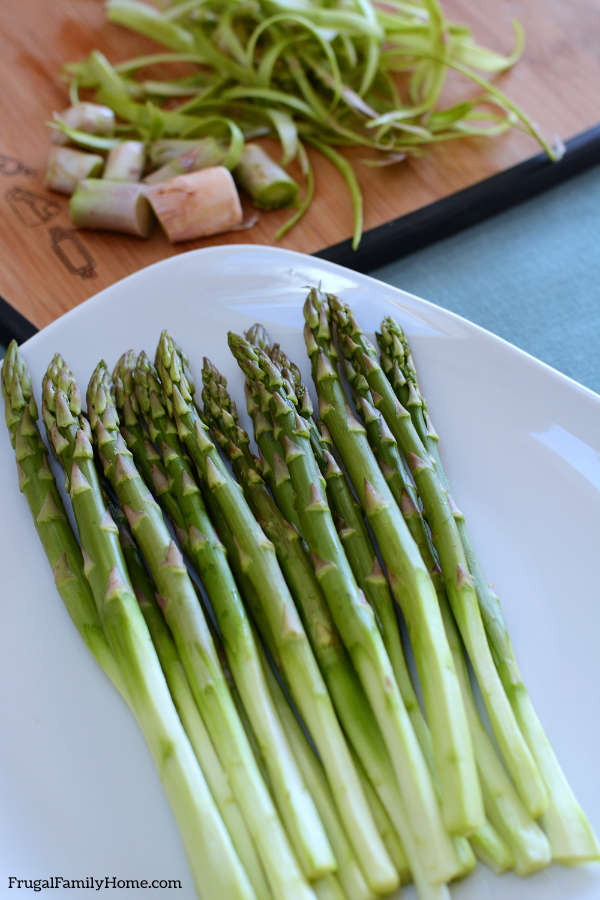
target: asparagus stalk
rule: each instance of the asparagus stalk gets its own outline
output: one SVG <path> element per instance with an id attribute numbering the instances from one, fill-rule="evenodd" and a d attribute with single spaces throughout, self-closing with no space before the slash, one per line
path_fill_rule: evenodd
<path id="1" fill-rule="evenodd" d="M 60 357 L 56 356 L 47 371 L 43 387 L 43 414 L 53 448 L 67 475 L 67 485 L 85 554 L 84 571 L 92 589 L 107 638 L 122 676 L 131 705 L 150 748 L 177 821 L 192 871 L 197 892 L 202 897 L 227 896 L 251 899 L 254 893 L 219 814 L 173 705 L 143 617 L 139 609 L 118 541 L 116 527 L 105 506 L 94 465 L 88 421 L 82 416 L 79 393 L 72 375 Z"/>
<path id="2" fill-rule="evenodd" d="M 477 593 L 481 614 L 498 673 L 521 730 L 540 771 L 549 795 L 549 805 L 540 820 L 549 839 L 553 858 L 564 863 L 571 864 L 599 858 L 600 850 L 597 839 L 589 822 L 571 789 L 541 724 L 522 679 L 510 640 L 499 599 L 488 583 L 480 564 L 462 513 L 452 504 L 453 513 L 468 565 Z M 435 470 L 443 488 L 450 495 L 449 481 L 443 467 L 438 447 L 438 437 L 421 393 L 413 358 L 403 331 L 393 319 L 388 317 L 382 322 L 381 331 L 377 336 L 381 352 L 381 365 L 400 403 L 409 411 L 414 426 L 434 462 Z"/>
<path id="3" fill-rule="evenodd" d="M 442 574 L 436 559 L 427 527 L 416 501 L 414 491 L 406 476 L 396 443 L 380 413 L 365 398 L 366 382 L 349 364 L 346 369 L 350 382 L 357 397 L 371 444 L 380 461 L 383 472 L 430 574 L 435 588 L 458 678 L 472 738 L 488 821 L 469 837 L 478 856 L 495 871 L 503 871 L 514 857 L 514 867 L 519 874 L 527 874 L 548 864 L 549 852 L 545 836 L 525 809 L 505 772 L 478 714 L 464 660 L 461 643 L 448 604 Z M 418 706 L 414 709 L 412 721 L 427 758 L 433 763 L 430 733 Z M 409 680 L 403 683 L 405 690 L 410 690 L 412 686 Z"/>
<path id="4" fill-rule="evenodd" d="M 134 537 L 147 561 L 160 598 L 161 609 L 172 633 L 196 702 L 219 753 L 241 811 L 252 835 L 270 887 L 275 897 L 307 899 L 313 895 L 302 876 L 268 791 L 261 776 L 226 683 L 210 632 L 178 548 L 167 530 L 157 504 L 144 484 L 118 431 L 118 416 L 111 395 L 109 374 L 101 362 L 93 374 L 88 390 L 87 398 L 96 444 L 107 476 L 126 514 Z"/>
<path id="5" fill-rule="evenodd" d="M 471 742 L 457 680 L 434 589 L 430 577 L 370 448 L 363 428 L 350 411 L 339 378 L 330 358 L 335 359 L 325 306 L 319 292 L 312 290 L 305 304 L 305 336 L 320 404 L 320 413 L 331 434 L 375 535 L 390 577 L 393 591 L 403 611 L 413 648 L 432 737 L 435 765 L 441 786 L 444 817 L 447 827 L 455 831 L 472 831 L 483 823 L 484 814 Z"/>
<path id="6" fill-rule="evenodd" d="M 333 848 L 338 866 L 338 879 L 348 900 L 370 900 L 374 896 L 368 887 L 337 812 L 334 799 L 330 790 L 324 770 L 291 708 L 281 686 L 264 655 L 263 650 L 263 662 L 270 691 L 294 753 L 326 829 Z"/>
<path id="7" fill-rule="evenodd" d="M 168 629 L 157 601 L 154 587 L 128 530 L 125 515 L 119 507 L 113 506 L 111 512 L 119 530 L 119 539 L 130 577 L 139 605 L 147 625 L 177 711 L 192 747 L 204 774 L 211 792 L 237 852 L 249 878 L 257 898 L 271 896 L 249 831 L 245 823 L 228 781 L 227 775 L 220 761 L 194 699 L 174 642 Z"/>
<path id="8" fill-rule="evenodd" d="M 288 588 L 279 568 L 272 543 L 268 540 L 244 499 L 241 489 L 229 472 L 210 438 L 193 402 L 193 386 L 188 380 L 180 353 L 167 334 L 162 332 L 157 351 L 157 365 L 162 385 L 181 438 L 194 462 L 203 487 L 211 493 L 233 535 L 241 565 L 259 597 L 296 703 L 312 734 L 320 754 L 341 816 L 368 883 L 376 891 L 384 892 L 395 888 L 397 876 L 374 825 L 352 761 L 328 694 Z"/>
<path id="9" fill-rule="evenodd" d="M 334 870 L 335 861 L 320 819 L 301 776 L 269 694 L 248 619 L 222 545 L 209 518 L 190 463 L 179 440 L 175 424 L 167 414 L 157 373 L 144 352 L 137 359 L 134 376 L 137 401 L 152 440 L 160 449 L 169 479 L 170 489 L 184 517 L 185 527 L 189 536 L 189 552 L 211 602 L 223 639 L 228 662 L 236 685 L 261 750 L 274 798 L 305 875 L 312 881 Z"/>
<path id="10" fill-rule="evenodd" d="M 310 432 L 311 444 L 322 474 L 326 481 L 327 496 L 346 555 L 358 584 L 375 610 L 387 651 L 409 715 L 415 710 L 416 696 L 409 688 L 410 680 L 402 646 L 396 613 L 389 587 L 366 528 L 359 505 L 354 498 L 347 482 L 334 456 L 330 437 L 325 427 L 319 431 L 313 418 L 313 410 L 308 391 L 302 380 L 300 370 L 286 355 L 279 345 L 269 346 L 268 336 L 265 331 L 261 336 L 264 351 L 268 354 L 277 371 L 265 366 L 267 378 L 270 374 L 268 388 L 279 389 L 278 374 L 287 386 L 286 395 L 292 399 L 298 412 L 307 423 Z"/>
<path id="11" fill-rule="evenodd" d="M 455 859 L 448 836 L 443 826 L 430 776 L 401 698 L 372 610 L 357 585 L 337 534 L 325 496 L 324 483 L 311 449 L 308 429 L 291 405 L 277 393 L 272 394 L 268 408 L 263 408 L 263 414 L 271 416 L 276 430 L 275 436 L 282 441 L 297 500 L 297 508 L 304 537 L 312 554 L 315 571 L 337 628 L 349 653 L 379 725 L 392 760 L 416 842 L 421 846 L 424 861 L 433 881 L 445 881 L 455 873 Z M 252 350 L 247 341 L 229 336 L 229 342 L 237 358 Z"/>
<path id="12" fill-rule="evenodd" d="M 303 548 L 297 532 L 285 519 L 267 490 L 249 446 L 249 438 L 241 426 L 235 404 L 228 393 L 226 381 L 209 361 L 205 360 L 203 371 L 204 414 L 211 425 L 216 440 L 226 453 L 251 505 L 257 519 L 274 545 L 284 574 L 300 610 L 338 715 L 353 747 L 356 759 L 360 762 L 404 846 L 420 898 L 448 897 L 445 888 L 428 883 L 412 840 L 390 758 L 385 748 L 379 727 L 342 644 L 309 560 Z M 244 595 L 254 611 L 253 615 L 260 620 L 260 630 L 274 658 L 277 654 L 271 633 L 252 596 L 252 586 L 244 582 Z M 462 871 L 475 864 L 471 853 L 471 860 L 464 859 Z M 243 572 L 236 572 L 241 584 L 244 580 Z M 227 538 L 218 527 L 219 533 L 227 544 Z"/>
<path id="13" fill-rule="evenodd" d="M 409 466 L 424 506 L 425 515 L 431 527 L 444 578 L 447 595 L 478 679 L 495 736 L 509 771 L 531 815 L 537 818 L 548 805 L 548 795 L 536 763 L 521 732 L 494 664 L 485 633 L 475 589 L 448 497 L 437 477 L 428 452 L 412 423 L 410 415 L 398 400 L 377 359 L 376 350 L 359 328 L 350 310 L 331 297 L 330 304 L 341 339 L 340 344 L 345 357 L 352 358 L 357 369 L 368 381 L 376 407 L 381 411 Z"/>
<path id="14" fill-rule="evenodd" d="M 9 345 L 2 365 L 2 388 L 5 404 L 6 421 L 16 457 L 20 488 L 29 505 L 39 537 L 53 572 L 56 586 L 69 615 L 87 646 L 100 666 L 127 702 L 126 688 L 122 676 L 106 638 L 90 587 L 84 574 L 82 553 L 69 522 L 49 464 L 48 454 L 37 427 L 38 411 L 32 389 L 30 374 L 14 340 Z"/>

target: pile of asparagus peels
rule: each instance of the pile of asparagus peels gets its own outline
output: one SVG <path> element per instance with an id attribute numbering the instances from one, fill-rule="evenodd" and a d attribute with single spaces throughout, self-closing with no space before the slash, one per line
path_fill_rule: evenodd
<path id="1" fill-rule="evenodd" d="M 304 303 L 306 349 L 310 358 L 318 412 L 297 366 L 259 325 L 228 341 L 242 372 L 257 451 L 241 423 L 224 377 L 205 359 L 200 403 L 186 357 L 166 331 L 161 335 L 154 364 L 145 353 L 125 352 L 112 373 L 100 362 L 87 388 L 87 414 L 74 377 L 62 357 L 55 355 L 42 382 L 42 417 L 49 445 L 65 473 L 65 486 L 79 532 L 75 537 L 49 463 L 29 373 L 15 343 L 10 346 L 1 371 L 6 417 L 21 484 L 64 603 L 87 646 L 130 707 L 146 739 L 181 833 L 198 896 L 210 900 L 337 900 L 361 900 L 386 895 L 412 880 L 420 900 L 448 899 L 448 883 L 467 875 L 479 859 L 493 870 L 528 875 L 554 861 L 569 865 L 600 859 L 598 842 L 556 759 L 521 678 L 498 600 L 480 569 L 464 517 L 454 503 L 407 339 L 397 323 L 386 317 L 377 336 L 378 350 L 362 331 L 347 305 L 313 287 Z M 481 720 L 474 691 L 481 693 L 493 738 Z"/>

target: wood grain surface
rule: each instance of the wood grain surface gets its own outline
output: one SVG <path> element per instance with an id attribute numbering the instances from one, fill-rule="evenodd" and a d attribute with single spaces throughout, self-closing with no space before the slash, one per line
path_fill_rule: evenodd
<path id="1" fill-rule="evenodd" d="M 61 63 L 86 56 L 94 47 L 103 51 L 114 63 L 154 48 L 151 43 L 105 21 L 102 0 L 4 0 L 0 5 L 0 33 L 3 37 L 0 59 L 1 96 L 0 167 L 0 294 L 40 328 L 101 289 L 144 266 L 179 252 L 225 242 L 273 243 L 273 235 L 290 212 L 263 213 L 252 229 L 172 247 L 158 228 L 149 240 L 97 232 L 74 232 L 68 220 L 68 199 L 44 190 L 43 178 L 50 137 L 45 124 L 53 112 L 68 105 L 65 86 L 60 77 Z M 537 121 L 546 134 L 566 138 L 600 121 L 600 52 L 600 0 L 477 0 L 444 0 L 448 18 L 468 24 L 479 42 L 505 53 L 512 49 L 511 18 L 519 18 L 526 31 L 526 52 L 515 68 L 496 82 Z M 467 139 L 436 146 L 428 156 L 385 169 L 371 169 L 358 165 L 357 171 L 365 196 L 365 225 L 368 229 L 424 206 L 506 168 L 539 151 L 537 145 L 524 134 L 515 132 L 495 140 Z M 312 253 L 351 236 L 352 208 L 343 180 L 332 166 L 320 157 L 315 161 L 317 193 L 308 215 L 281 242 L 281 246 Z M 459 76 L 450 80 L 448 96 L 472 96 L 474 87 Z"/>

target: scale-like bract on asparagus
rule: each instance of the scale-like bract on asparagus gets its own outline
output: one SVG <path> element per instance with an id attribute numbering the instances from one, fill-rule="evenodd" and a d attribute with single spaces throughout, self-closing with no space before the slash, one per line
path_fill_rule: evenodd
<path id="1" fill-rule="evenodd" d="M 58 354 L 49 366 L 43 384 L 43 416 L 52 446 L 67 475 L 67 484 L 84 553 L 84 571 L 92 589 L 108 641 L 125 684 L 126 694 L 151 751 L 180 830 L 199 896 L 209 899 L 217 895 L 250 900 L 254 893 L 213 800 L 203 775 L 176 712 L 147 628 L 132 587 L 119 543 L 116 526 L 105 505 L 94 462 L 89 423 L 81 413 L 81 400 L 74 377 Z"/>
<path id="2" fill-rule="evenodd" d="M 210 734 L 219 750 L 238 803 L 253 837 L 271 889 L 276 896 L 293 900 L 309 900 L 313 895 L 302 875 L 257 764 L 230 694 L 208 626 L 180 552 L 167 529 L 158 506 L 144 483 L 118 430 L 119 419 L 111 394 L 111 380 L 104 364 L 99 363 L 88 386 L 87 398 L 96 444 L 105 472 L 127 516 L 132 533 L 147 562 L 161 600 L 161 608 L 172 633 L 194 695 Z"/>
<path id="3" fill-rule="evenodd" d="M 481 614 L 496 666 L 503 685 L 522 732 L 535 759 L 549 794 L 549 804 L 540 821 L 549 837 L 553 858 L 569 864 L 597 859 L 600 855 L 597 838 L 570 787 L 536 713 L 521 676 L 513 651 L 499 600 L 490 586 L 482 570 L 462 513 L 453 502 L 452 510 L 469 568 L 477 593 Z M 425 401 L 420 390 L 413 358 L 403 330 L 392 318 L 386 317 L 377 336 L 381 354 L 381 365 L 399 401 L 410 414 L 414 426 L 424 446 L 428 451 L 443 489 L 450 495 L 450 488 L 438 449 L 439 438 L 431 421 Z"/>
<path id="4" fill-rule="evenodd" d="M 170 490 L 182 513 L 187 534 L 187 551 L 195 565 L 209 598 L 222 635 L 227 658 L 236 686 L 258 742 L 275 801 L 306 878 L 313 880 L 334 869 L 335 862 L 320 820 L 305 786 L 285 737 L 265 681 L 252 631 L 223 547 L 209 517 L 189 459 L 180 442 L 175 424 L 167 413 L 157 372 L 144 352 L 137 357 L 134 375 L 135 390 L 139 408 L 147 424 L 151 440 L 160 450 L 167 473 Z"/>
<path id="5" fill-rule="evenodd" d="M 397 876 L 374 825 L 328 693 L 286 583 L 278 564 L 273 545 L 267 538 L 251 512 L 240 487 L 226 467 L 194 405 L 193 387 L 186 374 L 180 353 L 167 332 L 162 333 L 157 350 L 157 366 L 165 395 L 178 427 L 180 436 L 194 462 L 201 483 L 212 495 L 233 534 L 241 566 L 256 590 L 277 646 L 277 652 L 295 700 L 319 750 L 340 813 L 368 882 L 373 889 L 382 892 L 395 888 Z"/>
<path id="6" fill-rule="evenodd" d="M 414 652 L 432 736 L 436 769 L 441 785 L 445 823 L 454 830 L 472 830 L 484 822 L 483 808 L 471 742 L 458 684 L 434 589 L 428 572 L 370 448 L 364 429 L 350 410 L 335 365 L 335 355 L 327 317 L 326 302 L 318 291 L 312 289 L 305 304 L 305 339 L 313 369 L 313 376 L 319 397 L 320 413 L 331 434 L 372 528 L 391 579 L 392 588 L 404 614 Z"/>
<path id="7" fill-rule="evenodd" d="M 400 404 L 377 358 L 376 350 L 358 326 L 350 310 L 331 297 L 329 301 L 340 336 L 340 346 L 345 356 L 353 361 L 356 368 L 366 379 L 370 387 L 375 407 L 382 413 L 410 469 L 424 507 L 424 513 L 430 527 L 443 574 L 446 591 L 456 620 L 480 685 L 492 727 L 507 767 L 531 815 L 537 818 L 548 806 L 548 795 L 534 758 L 521 732 L 494 664 L 483 625 L 476 592 L 447 494 L 438 479 L 429 453 L 419 437 L 408 411 Z"/>

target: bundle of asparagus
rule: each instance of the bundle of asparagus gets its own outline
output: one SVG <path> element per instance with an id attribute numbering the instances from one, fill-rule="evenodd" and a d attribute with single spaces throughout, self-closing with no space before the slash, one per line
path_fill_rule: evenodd
<path id="1" fill-rule="evenodd" d="M 375 347 L 339 298 L 311 288 L 304 307 L 306 343 L 318 402 L 317 415 L 299 369 L 258 324 L 243 336 L 229 334 L 229 345 L 242 370 L 257 452 L 243 427 L 223 375 L 205 358 L 200 409 L 188 360 L 166 331 L 160 337 L 154 366 L 145 353 L 125 352 L 111 374 L 101 361 L 87 388 L 87 417 L 75 379 L 60 355 L 53 358 L 42 384 L 42 416 L 52 450 L 62 466 L 79 536 L 72 530 L 42 440 L 30 377 L 14 343 L 1 369 L 6 418 L 24 492 L 66 608 L 96 659 L 129 705 L 145 736 L 178 823 L 199 898 L 370 900 L 412 880 L 420 900 L 448 899 L 450 881 L 468 875 L 478 859 L 498 873 L 510 868 L 523 877 L 555 861 L 571 865 L 600 858 L 596 838 L 557 761 L 520 677 L 498 600 L 482 573 L 465 520 L 452 498 L 439 447 L 404 331 L 391 318 L 384 319 Z M 479 685 L 495 741 L 483 722 L 475 700 Z"/>

